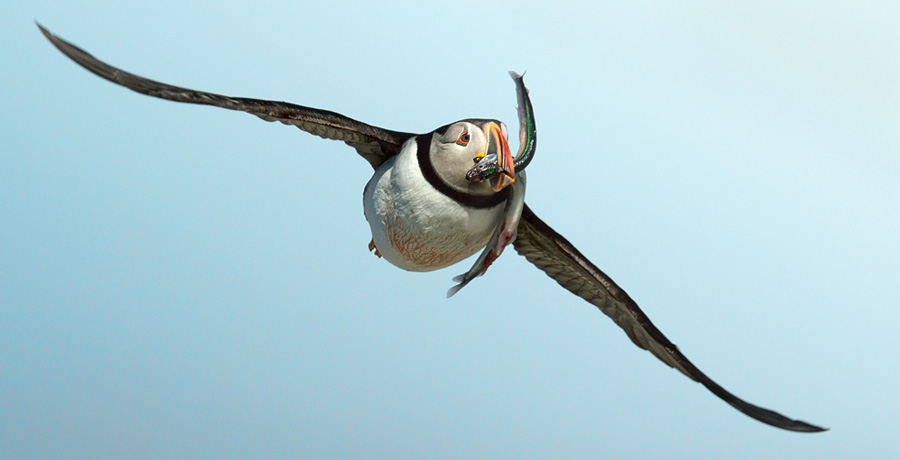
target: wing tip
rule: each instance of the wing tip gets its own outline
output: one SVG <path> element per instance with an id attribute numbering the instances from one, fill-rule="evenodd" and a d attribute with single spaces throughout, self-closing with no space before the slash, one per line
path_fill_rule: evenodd
<path id="1" fill-rule="evenodd" d="M 798 421 L 798 423 L 802 424 L 802 428 L 792 431 L 803 432 L 814 433 L 825 432 L 830 431 L 830 428 L 825 427 L 821 427 L 807 423 L 802 421 Z"/>
<path id="2" fill-rule="evenodd" d="M 821 427 L 801 420 L 790 420 L 789 423 L 771 423 L 764 420 L 756 419 L 762 422 L 778 428 L 794 432 L 805 433 L 816 433 L 829 431 L 830 428 Z"/>
<path id="3" fill-rule="evenodd" d="M 40 31 L 46 38 L 52 42 L 54 41 L 55 35 L 53 34 L 37 20 L 35 18 L 34 22 Z"/>
<path id="4" fill-rule="evenodd" d="M 742 413 L 758 421 L 777 428 L 795 432 L 814 433 L 827 431 L 830 429 L 822 427 L 800 420 L 787 417 L 778 412 L 755 405 L 744 400 L 729 392 L 700 372 L 697 380 L 715 395 Z"/>

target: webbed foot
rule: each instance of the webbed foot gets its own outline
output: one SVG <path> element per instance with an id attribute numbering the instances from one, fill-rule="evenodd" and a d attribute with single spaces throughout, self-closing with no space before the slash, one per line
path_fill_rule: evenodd
<path id="1" fill-rule="evenodd" d="M 378 258 L 382 258 L 382 256 L 380 252 L 375 245 L 374 240 L 370 240 L 370 242 L 368 245 L 369 252 L 374 250 L 374 255 L 378 257 Z"/>

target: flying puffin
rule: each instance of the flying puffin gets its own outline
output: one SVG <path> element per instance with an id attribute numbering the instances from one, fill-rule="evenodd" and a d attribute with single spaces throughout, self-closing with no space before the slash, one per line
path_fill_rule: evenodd
<path id="1" fill-rule="evenodd" d="M 534 151 L 535 132 L 531 107 L 521 76 L 512 73 L 518 91 L 521 148 L 514 159 L 508 147 L 506 125 L 496 120 L 468 119 L 454 122 L 422 135 L 375 127 L 334 112 L 283 102 L 233 97 L 188 89 L 150 80 L 110 66 L 37 24 L 48 40 L 65 55 L 94 74 L 139 93 L 179 102 L 208 105 L 250 113 L 268 121 L 278 121 L 321 137 L 345 142 L 374 167 L 374 174 L 364 189 L 364 210 L 373 234 L 368 248 L 394 265 L 409 271 L 430 271 L 450 266 L 484 249 L 473 268 L 454 280 L 461 282 L 448 292 L 448 296 L 482 273 L 510 241 L 517 252 L 569 291 L 599 308 L 624 330 L 633 343 L 703 386 L 733 407 L 756 420 L 782 429 L 800 432 L 822 432 L 822 428 L 746 402 L 724 389 L 701 371 L 668 340 L 624 290 L 585 257 L 572 244 L 540 219 L 524 202 L 524 168 Z M 479 167 L 489 168 L 493 173 L 481 174 Z"/>

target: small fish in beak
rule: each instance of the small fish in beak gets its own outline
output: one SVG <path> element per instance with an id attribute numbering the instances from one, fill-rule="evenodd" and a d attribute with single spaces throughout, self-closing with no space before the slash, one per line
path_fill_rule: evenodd
<path id="1" fill-rule="evenodd" d="M 493 187 L 496 192 L 502 190 L 515 182 L 515 172 L 514 161 L 507 140 L 503 135 L 500 126 L 492 121 L 485 126 L 484 131 L 488 144 L 485 152 L 481 152 L 475 157 L 476 165 L 466 173 L 466 179 L 473 182 L 479 182 L 497 177 Z"/>
<path id="2" fill-rule="evenodd" d="M 487 151 L 479 153 L 475 159 L 475 166 L 467 172 L 466 179 L 473 182 L 480 182 L 501 174 L 494 186 L 494 190 L 499 191 L 516 181 L 515 173 L 523 171 L 533 158 L 536 147 L 536 130 L 532 105 L 522 75 L 511 71 L 510 75 L 515 82 L 518 102 L 517 109 L 520 127 L 519 134 L 520 147 L 515 158 L 511 156 L 508 144 L 499 127 L 494 122 L 485 127 L 485 133 L 489 143 Z M 489 152 L 492 139 L 496 141 L 496 145 L 500 147 L 493 152 Z"/>
<path id="3" fill-rule="evenodd" d="M 475 158 L 476 163 L 474 167 L 467 172 L 466 179 L 473 182 L 480 182 L 491 178 L 500 172 L 501 168 L 497 163 L 497 153 L 493 153 L 489 155 L 481 155 Z"/>

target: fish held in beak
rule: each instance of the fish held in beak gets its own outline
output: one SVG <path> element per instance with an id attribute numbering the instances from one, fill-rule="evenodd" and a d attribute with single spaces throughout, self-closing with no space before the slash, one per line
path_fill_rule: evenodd
<path id="1" fill-rule="evenodd" d="M 479 182 L 497 177 L 493 184 L 494 191 L 500 191 L 515 182 L 515 166 L 509 145 L 499 125 L 493 121 L 484 126 L 484 132 L 487 143 L 486 149 L 477 156 L 475 166 L 467 172 L 466 179 L 473 182 Z"/>
<path id="2" fill-rule="evenodd" d="M 522 75 L 511 71 L 510 75 L 515 82 L 518 104 L 517 109 L 520 127 L 519 132 L 520 147 L 514 159 L 511 155 L 507 141 L 498 125 L 492 122 L 485 126 L 484 130 L 489 145 L 485 152 L 479 152 L 475 159 L 475 166 L 467 172 L 466 179 L 475 182 L 479 182 L 499 176 L 494 184 L 494 190 L 499 191 L 515 182 L 517 172 L 523 171 L 532 160 L 536 149 L 536 130 L 533 109 L 527 89 L 524 84 Z M 491 153 L 491 144 L 495 150 Z"/>

